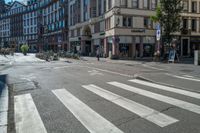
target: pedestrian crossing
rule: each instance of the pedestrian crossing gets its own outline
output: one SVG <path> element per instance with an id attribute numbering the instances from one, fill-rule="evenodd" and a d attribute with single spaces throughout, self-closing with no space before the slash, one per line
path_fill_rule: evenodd
<path id="1" fill-rule="evenodd" d="M 117 81 L 107 82 L 106 85 L 99 85 L 93 84 L 83 85 L 80 87 L 86 91 L 91 92 L 90 94 L 95 96 L 100 97 L 111 103 L 136 115 L 148 122 L 152 123 L 155 127 L 166 128 L 177 123 L 181 122 L 180 118 L 176 118 L 176 116 L 170 116 L 170 115 L 153 108 L 130 99 L 117 94 L 112 91 L 108 90 L 109 85 L 112 88 L 117 88 L 123 91 L 132 93 L 137 94 L 142 97 L 146 97 L 160 102 L 162 103 L 166 103 L 184 110 L 188 111 L 188 113 L 193 113 L 200 116 L 200 106 L 191 102 L 186 101 L 175 98 L 174 96 L 172 97 L 145 90 L 141 87 L 137 87 L 137 85 L 148 87 L 154 89 L 162 90 L 163 92 L 167 92 L 174 93 L 180 95 L 184 97 L 190 97 L 199 100 L 200 98 L 200 94 L 186 90 L 182 90 L 177 88 L 171 87 L 136 79 L 132 79 L 128 81 L 128 85 L 126 81 L 126 83 L 118 82 Z M 61 102 L 64 107 L 71 112 L 74 116 L 89 132 L 94 133 L 120 133 L 125 132 L 116 125 L 111 121 L 109 121 L 106 117 L 101 115 L 97 110 L 95 110 L 81 100 L 76 96 L 69 92 L 67 88 L 57 89 L 51 91 L 59 102 Z M 21 95 L 15 96 L 15 114 L 16 132 L 19 133 L 36 133 L 34 132 L 46 133 L 47 131 L 41 118 L 39 114 L 44 112 L 38 112 L 30 93 Z M 106 113 L 106 107 L 105 110 Z"/>

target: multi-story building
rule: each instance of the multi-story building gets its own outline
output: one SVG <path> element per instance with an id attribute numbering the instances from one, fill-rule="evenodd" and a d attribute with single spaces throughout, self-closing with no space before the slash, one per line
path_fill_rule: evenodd
<path id="1" fill-rule="evenodd" d="M 23 37 L 25 41 L 26 39 L 26 43 L 29 44 L 30 51 L 34 51 L 33 52 L 38 50 L 38 45 L 37 47 L 38 39 L 38 24 L 37 26 L 38 22 L 37 22 L 38 17 L 37 12 L 38 14 L 39 3 L 35 0 L 30 0 L 32 1 L 28 1 L 26 7 L 26 11 L 23 15 Z"/>
<path id="2" fill-rule="evenodd" d="M 6 6 L 8 5 L 5 4 L 5 0 L 0 0 L 0 14 L 5 12 L 6 10 Z"/>
<path id="3" fill-rule="evenodd" d="M 177 34 L 179 37 L 181 44 L 179 48 L 182 56 L 193 56 L 194 54 L 194 50 L 199 50 L 200 48 L 200 0 L 183 0 L 184 6 L 183 12 L 182 15 L 182 26 L 181 33 Z"/>
<path id="4" fill-rule="evenodd" d="M 10 5 L 7 11 L 1 14 L 0 21 L 0 26 L 1 44 L 5 46 L 6 45 L 10 46 L 14 44 L 18 51 L 20 49 L 20 45 L 26 43 L 29 45 L 31 51 L 33 52 L 41 50 L 51 50 L 58 51 L 59 49 L 66 50 L 67 48 L 67 35 L 68 37 L 67 30 L 67 12 L 64 11 L 68 9 L 67 3 L 63 0 L 43 0 L 39 1 L 35 0 L 29 0 L 26 5 L 16 1 Z"/>
<path id="5" fill-rule="evenodd" d="M 152 57 L 154 53 L 156 45 L 156 32 L 155 30 L 156 24 L 151 21 L 150 16 L 155 15 L 155 9 L 160 0 L 91 0 L 93 1 L 85 0 L 68 0 L 69 4 L 69 10 L 68 8 L 69 18 L 68 22 L 69 24 L 69 49 L 72 51 L 81 51 L 81 53 L 87 55 L 91 54 L 95 54 L 96 47 L 100 47 L 103 55 L 124 58 Z M 174 33 L 178 39 L 179 43 L 177 47 L 180 49 L 182 56 L 187 56 L 191 54 L 194 48 L 198 48 L 199 46 L 193 44 L 198 44 L 199 42 L 198 38 L 200 37 L 199 28 L 199 17 L 200 19 L 199 10 L 200 0 L 184 0 L 184 12 L 182 13 L 183 23 L 183 27 L 182 32 L 178 33 Z"/>
<path id="6" fill-rule="evenodd" d="M 15 1 L 5 13 L 1 15 L 1 19 L 2 21 L 7 20 L 8 24 L 7 25 L 8 29 L 7 30 L 8 33 L 4 40 L 4 38 L 1 39 L 5 41 L 7 42 L 3 42 L 4 44 L 6 43 L 15 47 L 16 47 L 18 51 L 20 47 L 19 47 L 21 43 L 23 43 L 23 13 L 26 9 L 26 6 L 23 4 L 16 1 Z"/>
<path id="7" fill-rule="evenodd" d="M 66 50 L 67 46 L 67 33 L 66 24 L 65 26 L 66 20 L 65 12 L 66 2 L 65 4 L 64 0 L 41 0 L 40 3 L 40 10 L 41 14 L 40 19 L 41 23 L 39 24 L 42 25 L 41 30 L 42 34 L 43 34 L 41 39 L 43 46 L 42 46 L 44 50 L 51 50 L 55 51 L 62 50 Z"/>
<path id="8" fill-rule="evenodd" d="M 8 18 L 0 20 L 0 31 L 1 45 L 0 46 L 5 47 L 3 46 L 8 47 L 8 45 L 10 34 L 10 18 Z"/>

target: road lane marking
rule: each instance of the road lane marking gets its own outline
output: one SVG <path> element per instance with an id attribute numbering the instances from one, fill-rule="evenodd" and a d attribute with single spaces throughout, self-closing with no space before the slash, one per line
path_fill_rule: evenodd
<path id="1" fill-rule="evenodd" d="M 148 107 L 123 97 L 106 90 L 97 86 L 93 85 L 84 85 L 82 87 L 100 96 L 103 98 L 107 99 L 107 100 L 116 104 L 132 112 L 149 121 L 161 127 L 164 127 L 179 121 L 179 120 L 176 119 L 166 115 Z"/>
<path id="2" fill-rule="evenodd" d="M 185 77 L 174 75 L 167 73 L 165 73 L 166 75 L 177 78 L 182 79 L 184 79 L 192 81 L 200 82 L 200 79 L 193 78 L 191 77 Z"/>
<path id="3" fill-rule="evenodd" d="M 123 74 L 116 72 L 104 69 L 96 68 L 96 67 L 82 66 L 78 66 L 81 67 L 85 67 L 91 69 L 95 69 L 100 71 L 109 73 L 122 76 L 132 78 L 134 78 L 134 76 L 125 74 Z"/>
<path id="4" fill-rule="evenodd" d="M 173 105 L 178 107 L 195 113 L 200 114 L 200 106 L 187 102 L 180 100 L 170 97 L 159 94 L 144 90 L 134 87 L 121 83 L 117 82 L 108 82 L 108 84 L 121 88 L 125 90 L 130 91 L 134 93 L 148 97 L 159 101 Z"/>
<path id="5" fill-rule="evenodd" d="M 148 68 L 157 70 L 164 71 L 164 69 L 157 68 L 149 65 L 143 64 L 143 66 Z"/>
<path id="6" fill-rule="evenodd" d="M 19 95 L 14 97 L 14 101 L 15 117 L 16 133 L 47 133 L 46 128 L 45 128 L 40 116 L 35 105 L 31 96 L 31 94 L 25 94 L 23 95 Z"/>
<path id="7" fill-rule="evenodd" d="M 103 74 L 96 70 L 92 70 L 87 72 L 91 75 L 89 76 L 93 76 L 98 75 L 103 76 Z"/>
<path id="8" fill-rule="evenodd" d="M 175 88 L 166 86 L 153 83 L 149 82 L 136 79 L 132 79 L 134 80 L 128 80 L 131 82 L 147 86 L 155 88 L 166 91 L 173 92 L 179 94 L 180 94 L 191 97 L 195 98 L 200 99 L 200 94 L 198 93 L 188 91 Z"/>
<path id="9" fill-rule="evenodd" d="M 121 133 L 123 132 L 114 125 L 97 113 L 84 103 L 82 102 L 70 93 L 65 89 L 60 89 L 58 90 L 54 90 L 52 91 L 59 100 L 64 104 L 66 108 L 68 108 L 73 115 L 88 129 L 91 133 Z"/>

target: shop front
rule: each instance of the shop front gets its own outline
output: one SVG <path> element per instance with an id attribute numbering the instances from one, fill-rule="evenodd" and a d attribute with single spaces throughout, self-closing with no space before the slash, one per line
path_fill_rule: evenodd
<path id="1" fill-rule="evenodd" d="M 200 38 L 198 37 L 190 37 L 190 56 L 193 57 L 194 57 L 194 51 L 196 50 L 200 50 Z"/>
<path id="2" fill-rule="evenodd" d="M 153 57 L 154 55 L 156 43 L 155 41 L 155 37 L 147 36 L 145 37 L 143 37 L 143 57 Z"/>

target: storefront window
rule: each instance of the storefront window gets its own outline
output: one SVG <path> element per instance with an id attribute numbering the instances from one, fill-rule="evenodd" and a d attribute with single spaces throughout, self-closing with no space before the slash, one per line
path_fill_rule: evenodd
<path id="1" fill-rule="evenodd" d="M 146 57 L 152 57 L 153 55 L 153 45 L 151 44 L 145 44 L 143 45 L 144 51 L 143 56 Z"/>
<path id="2" fill-rule="evenodd" d="M 129 57 L 129 44 L 119 44 L 119 47 L 120 57 Z"/>

